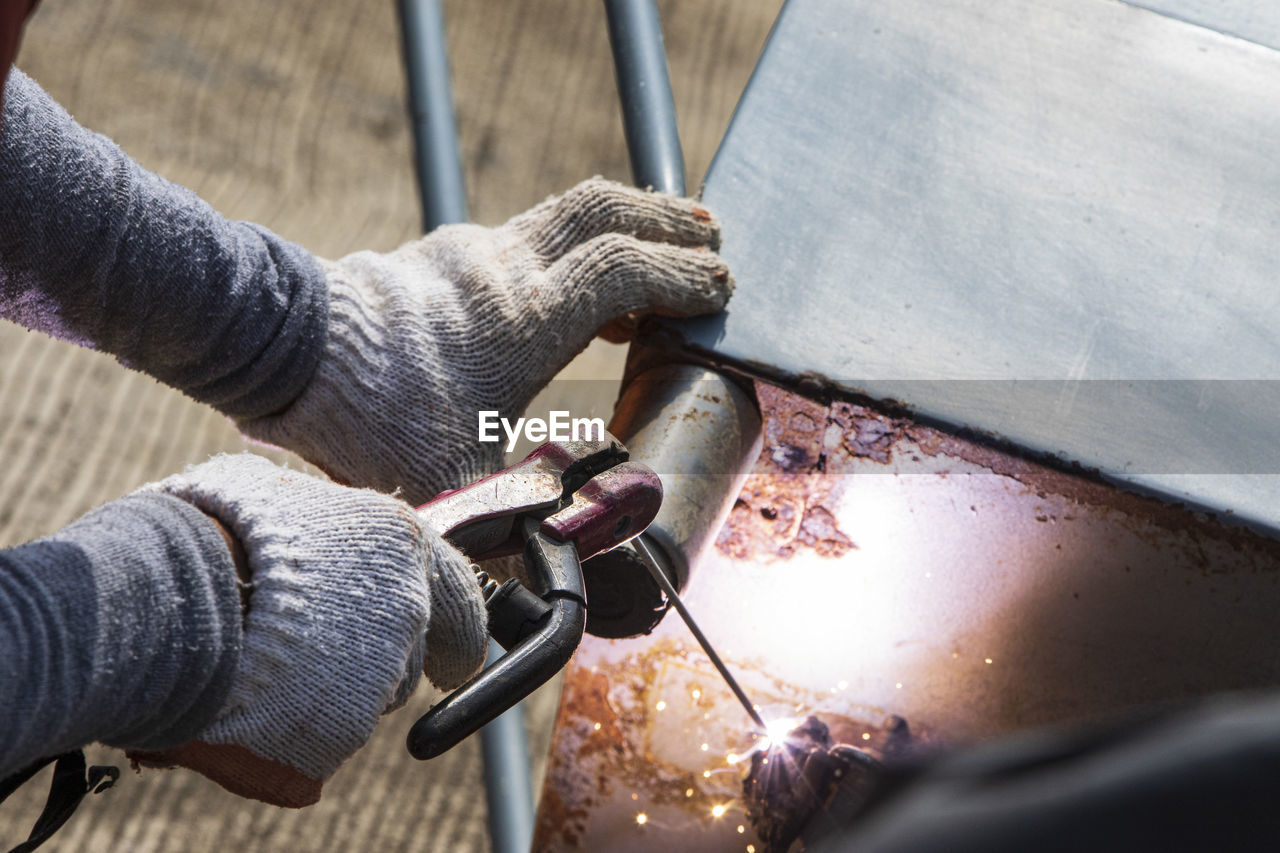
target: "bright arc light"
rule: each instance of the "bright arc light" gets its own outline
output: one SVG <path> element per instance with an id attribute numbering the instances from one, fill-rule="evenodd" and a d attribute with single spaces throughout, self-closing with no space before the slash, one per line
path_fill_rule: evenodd
<path id="1" fill-rule="evenodd" d="M 759 749 L 767 749 L 774 743 L 781 743 L 785 741 L 787 735 L 798 725 L 803 721 L 799 718 L 787 717 L 766 721 L 766 737 L 763 743 L 758 743 Z"/>

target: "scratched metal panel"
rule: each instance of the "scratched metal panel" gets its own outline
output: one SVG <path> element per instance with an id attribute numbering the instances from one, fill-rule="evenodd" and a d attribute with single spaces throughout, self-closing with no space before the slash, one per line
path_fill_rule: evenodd
<path id="1" fill-rule="evenodd" d="M 1085 465 L 1127 483 L 1220 510 L 1272 530 L 1280 525 L 1280 387 L 1280 157 L 1280 52 L 1135 6 L 1097 0 L 900 1 L 789 0 L 707 178 L 705 199 L 724 221 L 724 249 L 740 288 L 726 315 L 675 324 L 691 345 L 766 376 L 790 380 L 807 373 L 848 390 L 905 402 L 926 420 L 975 428 Z M 1280 4 L 1238 4 L 1259 39 L 1280 20 Z"/>

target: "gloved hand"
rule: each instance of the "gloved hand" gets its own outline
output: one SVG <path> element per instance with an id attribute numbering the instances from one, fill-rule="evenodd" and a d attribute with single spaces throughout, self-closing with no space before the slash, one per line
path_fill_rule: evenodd
<path id="1" fill-rule="evenodd" d="M 416 506 L 445 489 L 458 487 L 500 467 L 502 444 L 478 442 L 478 413 L 484 409 L 514 419 L 542 387 L 607 324 L 634 311 L 687 315 L 721 310 L 733 288 L 728 269 L 717 255 L 719 228 L 709 213 L 692 201 L 629 188 L 593 178 L 494 229 L 465 225 L 443 227 L 386 255 L 363 251 L 324 265 L 330 289 L 330 320 L 325 351 L 309 385 L 283 414 L 239 422 L 248 436 L 295 451 L 341 482 L 389 491 L 399 489 Z"/>
<path id="2" fill-rule="evenodd" d="M 422 670 L 443 690 L 457 686 L 482 664 L 487 642 L 485 607 L 467 560 L 434 532 L 423 527 L 407 505 L 387 495 L 335 485 L 277 466 L 258 456 L 221 456 L 150 487 L 184 499 L 222 523 L 243 547 L 251 577 L 240 666 L 223 710 L 195 741 L 164 752 L 130 753 L 146 764 L 179 764 L 201 772 L 232 792 L 278 805 L 300 807 L 319 800 L 322 783 L 369 738 L 380 715 L 401 706 L 416 687 Z"/>

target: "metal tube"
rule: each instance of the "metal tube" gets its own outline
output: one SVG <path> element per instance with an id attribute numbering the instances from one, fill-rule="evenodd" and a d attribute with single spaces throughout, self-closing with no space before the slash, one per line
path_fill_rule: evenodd
<path id="1" fill-rule="evenodd" d="M 683 592 L 690 582 L 691 570 L 713 542 L 728 515 L 760 450 L 761 418 L 753 402 L 737 385 L 714 371 L 697 366 L 672 364 L 648 370 L 631 380 L 619 398 L 609 430 L 627 445 L 631 458 L 648 466 L 663 480 L 664 500 L 658 515 L 643 534 L 659 556 L 676 590 Z"/>
<path id="2" fill-rule="evenodd" d="M 488 724 L 480 731 L 487 810 L 487 824 L 493 853 L 527 853 L 531 847 L 535 817 L 528 744 L 523 704 L 517 704 Z M 491 640 L 489 659 L 490 663 L 503 653 L 503 649 Z"/>
<path id="3" fill-rule="evenodd" d="M 714 540 L 759 450 L 760 413 L 741 390 L 716 372 L 693 367 L 669 366 L 644 373 L 628 384 L 619 400 L 610 429 L 628 445 L 634 459 L 649 465 L 663 480 L 665 504 L 644 535 L 675 590 L 683 590 L 702 551 Z M 635 183 L 680 196 L 686 194 L 684 165 L 660 21 L 655 0 L 604 0 L 628 147 Z M 599 636 L 622 637 L 649 632 L 662 616 L 662 592 L 628 549 L 619 549 L 585 564 L 594 602 L 606 604 L 588 615 L 588 631 Z"/>
<path id="4" fill-rule="evenodd" d="M 399 0 L 398 5 L 402 34 L 411 122 L 414 136 L 414 159 L 422 209 L 424 230 L 429 231 L 441 225 L 464 222 L 468 219 L 466 191 L 457 136 L 443 13 L 439 0 Z"/>
<path id="5" fill-rule="evenodd" d="M 630 153 L 634 181 L 637 185 L 680 196 L 686 195 L 684 164 L 659 15 L 654 0 L 604 0 L 627 144 Z"/>
<path id="6" fill-rule="evenodd" d="M 414 160 L 419 189 L 424 229 L 429 231 L 441 225 L 468 220 L 466 189 L 458 143 L 443 15 L 440 0 L 398 0 L 415 153 Z M 493 853 L 527 853 L 532 843 L 534 813 L 528 742 L 522 705 L 517 705 L 487 725 L 481 732 L 489 832 Z M 501 648 L 491 643 L 491 657 L 502 654 Z"/>
<path id="7" fill-rule="evenodd" d="M 728 515 L 760 450 L 760 414 L 747 394 L 721 375 L 697 366 L 671 364 L 645 371 L 628 383 L 619 400 L 609 429 L 626 443 L 632 460 L 643 462 L 660 476 L 665 497 L 657 516 L 641 536 L 674 589 L 684 592 L 703 553 L 711 546 Z M 649 633 L 664 616 L 667 606 L 674 603 L 631 548 L 618 548 L 583 562 L 589 605 L 586 630 L 597 637 L 622 638 Z"/>

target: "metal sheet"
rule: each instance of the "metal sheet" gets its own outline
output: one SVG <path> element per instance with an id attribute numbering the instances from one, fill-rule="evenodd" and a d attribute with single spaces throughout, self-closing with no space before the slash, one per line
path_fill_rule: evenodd
<path id="1" fill-rule="evenodd" d="M 1099 0 L 946 1 L 789 0 L 708 176 L 704 198 L 723 220 L 725 253 L 739 284 L 725 315 L 673 324 L 691 346 L 761 375 L 791 381 L 805 376 L 874 398 L 901 400 L 927 421 L 972 428 L 1096 469 L 1124 483 L 1222 511 L 1270 530 L 1280 525 L 1280 445 L 1273 439 L 1280 416 L 1280 290 L 1280 160 L 1272 152 L 1280 131 L 1280 52 L 1138 7 Z M 1251 31 L 1259 38 L 1280 20 L 1280 5 L 1236 4 L 1254 15 Z"/>
<path id="2" fill-rule="evenodd" d="M 1186 511 L 1008 456 L 915 423 L 845 403 L 823 405 L 759 384 L 764 417 L 764 448 L 722 535 L 690 584 L 685 600 L 767 720 L 817 714 L 837 739 L 882 755 L 890 744 L 889 716 L 906 718 L 914 743 L 956 744 L 1050 722 L 1091 718 L 1136 705 L 1240 688 L 1274 686 L 1280 678 L 1280 543 L 1248 531 L 1227 528 Z M 763 849 L 743 813 L 741 757 L 753 748 L 749 720 L 678 619 L 667 618 L 650 637 L 616 641 L 587 638 L 569 666 L 539 813 L 535 850 L 732 851 Z"/>
<path id="3" fill-rule="evenodd" d="M 1123 0 L 1131 5 L 1146 8 L 1178 19 L 1273 48 L 1280 48 L 1280 17 L 1272 0 Z"/>

